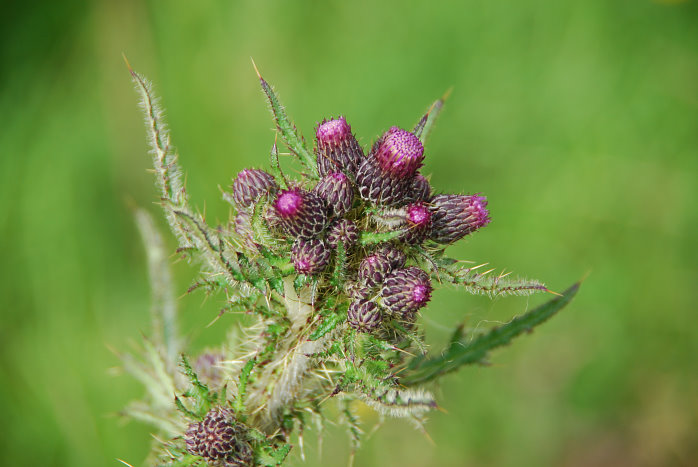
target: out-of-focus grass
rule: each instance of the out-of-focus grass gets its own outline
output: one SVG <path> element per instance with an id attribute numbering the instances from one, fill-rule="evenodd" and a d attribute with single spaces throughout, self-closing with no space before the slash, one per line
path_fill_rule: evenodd
<path id="1" fill-rule="evenodd" d="M 246 165 L 263 166 L 273 137 L 271 122 L 248 58 L 253 56 L 307 137 L 323 116 L 345 114 L 365 144 L 392 124 L 410 127 L 430 102 L 453 85 L 454 91 L 427 147 L 426 170 L 438 190 L 484 192 L 489 198 L 494 222 L 471 239 L 453 248 L 452 254 L 541 279 L 558 291 L 585 274 L 589 276 L 573 305 L 535 333 L 496 355 L 491 368 L 471 368 L 445 379 L 437 391 L 445 412 L 433 414 L 427 427 L 434 444 L 403 422 L 389 421 L 357 454 L 356 465 L 689 465 L 698 462 L 697 336 L 695 324 L 698 205 L 698 38 L 696 2 L 603 1 L 567 2 L 524 0 L 517 2 L 224 2 L 148 1 L 90 2 L 72 1 L 8 6 L 1 21 L 0 114 L 0 255 L 2 259 L 0 349 L 1 461 L 3 465 L 115 465 L 117 456 L 138 465 L 148 451 L 148 428 L 111 415 L 143 392 L 130 378 L 110 375 L 119 362 L 108 348 L 125 349 L 148 328 L 148 290 L 143 252 L 132 219 L 131 206 L 145 206 L 158 213 L 140 117 L 121 53 L 154 81 L 165 105 L 193 200 L 214 220 L 228 216 L 217 188 Z M 451 325 L 466 318 L 473 328 L 506 320 L 542 299 L 489 300 L 441 289 L 425 314 L 430 339 L 442 343 Z M 182 320 L 196 349 L 221 338 L 232 317 L 204 329 L 221 304 L 196 295 L 181 298 Z M 344 465 L 348 448 L 342 433 L 330 427 L 324 438 L 324 457 L 308 448 L 310 464 Z M 177 289 L 183 292 L 195 271 L 184 264 L 176 264 Z M 369 423 L 377 418 L 367 410 L 360 415 Z"/>

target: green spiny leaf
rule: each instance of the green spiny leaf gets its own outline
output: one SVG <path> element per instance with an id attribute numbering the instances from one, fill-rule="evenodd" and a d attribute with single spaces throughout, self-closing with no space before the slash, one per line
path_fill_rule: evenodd
<path id="1" fill-rule="evenodd" d="M 359 245 L 366 246 L 390 241 L 398 238 L 404 234 L 404 230 L 396 230 L 388 232 L 361 232 L 359 239 Z"/>
<path id="2" fill-rule="evenodd" d="M 234 408 L 238 417 L 244 421 L 245 417 L 245 410 L 244 401 L 246 393 L 246 390 L 250 375 L 256 363 L 256 359 L 251 359 L 245 364 L 240 373 L 237 393 L 234 405 Z"/>
<path id="3" fill-rule="evenodd" d="M 426 140 L 430 134 L 433 126 L 440 113 L 447 98 L 450 93 L 450 90 L 445 93 L 443 97 L 439 99 L 432 104 L 427 112 L 420 120 L 414 128 L 413 132 L 420 140 L 425 145 Z"/>
<path id="4" fill-rule="evenodd" d="M 454 264 L 449 267 L 441 268 L 436 277 L 441 281 L 463 286 L 465 290 L 475 295 L 487 295 L 491 297 L 511 295 L 529 295 L 539 292 L 549 292 L 546 286 L 538 281 L 511 277 L 507 274 L 493 275 L 489 275 L 489 271 L 482 273 L 475 271 L 482 265 L 474 267 L 464 267 L 459 264 Z"/>
<path id="5" fill-rule="evenodd" d="M 192 387 L 190 394 L 193 396 L 199 407 L 198 413 L 202 416 L 210 409 L 212 403 L 215 402 L 215 394 L 212 394 L 208 387 L 199 380 L 198 377 L 191 366 L 186 356 L 182 353 L 180 364 L 184 374 L 189 380 Z"/>
<path id="6" fill-rule="evenodd" d="M 576 283 L 560 296 L 526 313 L 515 318 L 507 324 L 495 328 L 469 342 L 462 336 L 458 336 L 459 330 L 453 335 L 460 337 L 454 341 L 440 354 L 430 357 L 416 357 L 410 364 L 399 382 L 406 386 L 411 386 L 424 383 L 456 370 L 464 365 L 484 363 L 490 351 L 494 349 L 508 344 L 516 337 L 533 329 L 548 319 L 569 303 L 578 291 L 580 283 Z"/>
<path id="7" fill-rule="evenodd" d="M 342 287 L 344 282 L 346 266 L 347 256 L 343 241 L 339 240 L 337 246 L 336 251 L 336 255 L 335 266 L 332 277 L 331 282 L 335 287 Z"/>
<path id="8" fill-rule="evenodd" d="M 318 178 L 318 174 L 315 159 L 307 148 L 303 139 L 295 126 L 291 122 L 288 117 L 283 106 L 272 88 L 261 76 L 257 70 L 261 86 L 269 101 L 276 125 L 284 141 L 289 148 L 297 157 L 314 178 Z"/>
<path id="9" fill-rule="evenodd" d="M 346 313 L 334 313 L 326 316 L 317 328 L 308 338 L 309 340 L 313 341 L 318 339 L 322 337 L 329 332 L 335 329 L 339 324 L 343 323 L 346 319 Z"/>
<path id="10" fill-rule="evenodd" d="M 178 410 L 187 417 L 194 420 L 201 420 L 202 418 L 201 416 L 193 412 L 185 407 L 180 397 L 176 396 L 175 397 L 175 405 Z"/>

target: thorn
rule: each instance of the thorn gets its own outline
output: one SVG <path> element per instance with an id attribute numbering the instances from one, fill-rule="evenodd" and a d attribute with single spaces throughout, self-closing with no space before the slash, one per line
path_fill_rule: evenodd
<path id="1" fill-rule="evenodd" d="M 132 465 L 121 459 L 117 458 L 116 459 L 117 461 L 129 467 L 133 467 Z"/>
<path id="2" fill-rule="evenodd" d="M 129 71 L 132 75 L 135 73 L 128 60 L 124 52 L 122 52 L 122 56 L 127 67 Z"/>
<path id="3" fill-rule="evenodd" d="M 264 81 L 259 71 L 253 58 L 250 56 L 251 61 L 254 69 L 258 77 L 261 81 Z"/>
<path id="4" fill-rule="evenodd" d="M 453 86 L 452 86 L 448 88 L 443 95 L 440 100 L 443 102 L 445 102 L 450 96 L 454 88 Z"/>
<path id="5" fill-rule="evenodd" d="M 221 309 L 219 313 L 206 327 L 207 328 L 208 328 L 218 321 L 223 315 L 225 312 L 226 311 L 224 307 L 223 309 Z"/>

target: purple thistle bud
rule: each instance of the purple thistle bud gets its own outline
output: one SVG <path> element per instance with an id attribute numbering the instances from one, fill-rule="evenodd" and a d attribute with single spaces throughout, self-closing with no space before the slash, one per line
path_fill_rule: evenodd
<path id="1" fill-rule="evenodd" d="M 291 250 L 291 259 L 298 274 L 313 275 L 319 273 L 326 267 L 329 261 L 331 251 L 321 239 L 310 239 L 310 240 L 299 238 L 294 243 Z"/>
<path id="2" fill-rule="evenodd" d="M 355 281 L 348 281 L 345 286 L 348 296 L 356 300 L 362 299 L 363 300 L 368 300 L 372 294 L 372 290 L 359 282 Z"/>
<path id="3" fill-rule="evenodd" d="M 431 197 L 431 187 L 429 181 L 422 174 L 417 174 L 413 179 L 410 187 L 406 196 L 411 202 L 424 201 L 429 201 Z"/>
<path id="4" fill-rule="evenodd" d="M 274 211 L 279 220 L 281 226 L 288 235 L 295 237 L 309 239 L 314 237 L 323 231 L 327 223 L 327 211 L 325 203 L 317 194 L 296 188 L 290 190 L 286 190 L 279 193 L 274 203 Z"/>
<path id="5" fill-rule="evenodd" d="M 325 119 L 316 131 L 317 153 L 317 164 L 320 175 L 323 176 L 333 172 L 343 171 L 353 177 L 356 173 L 360 160 L 364 158 L 363 150 L 352 133 L 351 128 L 344 117 L 341 117 L 327 121 Z"/>
<path id="6" fill-rule="evenodd" d="M 356 178 L 356 182 L 361 198 L 370 201 L 375 204 L 387 206 L 396 206 L 403 204 L 407 188 L 404 180 L 390 177 L 384 174 L 381 169 L 375 161 L 369 157 L 363 160 L 358 170 Z"/>
<path id="7" fill-rule="evenodd" d="M 262 195 L 268 192 L 274 192 L 279 188 L 273 176 L 265 171 L 257 169 L 245 169 L 239 172 L 232 186 L 234 199 L 238 206 L 243 207 L 249 207 Z"/>
<path id="8" fill-rule="evenodd" d="M 391 270 L 390 261 L 384 256 L 373 254 L 365 257 L 360 263 L 358 271 L 358 277 L 360 281 L 370 288 L 376 287 L 381 284 L 386 276 Z"/>
<path id="9" fill-rule="evenodd" d="M 410 191 L 413 177 L 423 161 L 423 146 L 417 137 L 411 133 L 396 127 L 392 127 L 374 145 L 372 152 L 361 164 L 358 171 L 356 180 L 361 197 L 376 204 L 388 206 L 396 206 L 407 202 L 406 197 Z"/>
<path id="10" fill-rule="evenodd" d="M 433 226 L 431 237 L 436 242 L 447 244 L 457 241 L 472 232 L 484 226 L 490 222 L 489 213 L 486 208 L 487 204 L 486 198 L 478 195 L 438 195 L 431 198 Z"/>
<path id="11" fill-rule="evenodd" d="M 382 319 L 380 311 L 376 304 L 370 301 L 359 299 L 352 302 L 349 306 L 347 320 L 349 325 L 356 330 L 360 332 L 371 332 L 380 326 Z"/>
<path id="12" fill-rule="evenodd" d="M 189 453 L 203 457 L 211 463 L 234 455 L 240 450 L 241 444 L 245 444 L 244 441 L 238 439 L 240 434 L 236 428 L 236 423 L 232 411 L 225 408 L 217 407 L 209 411 L 201 422 L 190 424 L 185 436 L 186 449 Z"/>
<path id="13" fill-rule="evenodd" d="M 424 149 L 420 140 L 412 133 L 394 126 L 385 133 L 373 156 L 383 171 L 393 177 L 406 178 L 412 178 L 421 165 L 424 158 L 423 153 Z"/>
<path id="14" fill-rule="evenodd" d="M 402 239 L 409 244 L 418 244 L 424 241 L 430 234 L 432 226 L 432 215 L 429 207 L 424 202 L 419 202 L 408 205 L 406 209 L 407 213 L 406 218 L 408 230 L 403 236 Z"/>
<path id="15" fill-rule="evenodd" d="M 393 313 L 409 318 L 414 313 L 427 304 L 431 297 L 432 288 L 429 276 L 419 268 L 413 266 L 405 269 L 399 269 L 394 271 L 386 277 L 381 293 L 383 306 L 384 306 Z"/>
<path id="16" fill-rule="evenodd" d="M 398 269 L 404 267 L 406 260 L 406 256 L 404 252 L 390 245 L 385 245 L 376 250 L 375 254 L 384 257 L 389 261 L 391 270 Z"/>
<path id="17" fill-rule="evenodd" d="M 341 219 L 332 224 L 328 231 L 326 239 L 330 247 L 336 248 L 340 240 L 341 240 L 346 251 L 350 250 L 358 241 L 358 229 L 355 223 L 347 219 Z"/>
<path id="18" fill-rule="evenodd" d="M 335 216 L 340 217 L 347 213 L 351 209 L 353 201 L 354 193 L 351 182 L 346 175 L 341 172 L 332 172 L 323 177 L 313 190 L 319 196 L 324 199 L 329 209 Z"/>

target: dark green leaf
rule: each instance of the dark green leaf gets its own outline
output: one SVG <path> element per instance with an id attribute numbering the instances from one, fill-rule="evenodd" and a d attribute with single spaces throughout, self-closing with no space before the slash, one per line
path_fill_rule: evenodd
<path id="1" fill-rule="evenodd" d="M 469 342 L 457 330 L 451 343 L 444 351 L 435 356 L 429 357 L 418 357 L 412 360 L 400 382 L 406 386 L 410 386 L 427 382 L 457 369 L 464 365 L 485 363 L 489 352 L 494 349 L 508 344 L 516 337 L 531 330 L 548 319 L 570 302 L 578 290 L 580 283 L 576 283 L 560 296 L 514 319 L 505 325 L 497 327 Z"/>

